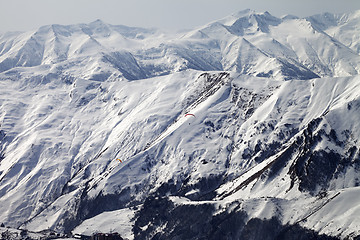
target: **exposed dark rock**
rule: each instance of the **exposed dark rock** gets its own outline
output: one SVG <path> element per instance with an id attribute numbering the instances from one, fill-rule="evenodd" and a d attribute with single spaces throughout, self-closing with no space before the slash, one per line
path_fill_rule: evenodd
<path id="1" fill-rule="evenodd" d="M 345 173 L 347 168 L 352 165 L 356 168 L 359 161 L 356 158 L 357 147 L 353 146 L 348 149 L 343 155 L 331 149 L 324 149 L 314 150 L 317 144 L 322 141 L 326 141 L 340 147 L 344 147 L 345 143 L 340 141 L 335 130 L 331 129 L 328 134 L 324 129 L 319 129 L 315 131 L 319 126 L 321 119 L 316 119 L 310 122 L 302 137 L 298 138 L 297 145 L 299 154 L 290 169 L 291 178 L 293 182 L 297 179 L 299 180 L 299 190 L 304 191 L 308 191 L 315 195 L 320 191 L 325 191 L 328 189 L 330 181 L 341 174 Z"/>
<path id="2" fill-rule="evenodd" d="M 297 224 L 293 225 L 282 225 L 280 221 L 276 218 L 266 220 L 255 218 L 248 220 L 248 215 L 240 209 L 239 203 L 233 202 L 236 206 L 230 211 L 224 211 L 218 214 L 214 214 L 216 210 L 214 205 L 209 203 L 187 204 L 183 204 L 177 205 L 167 198 L 155 197 L 148 197 L 145 202 L 141 210 L 137 213 L 134 228 L 135 239 L 207 239 L 212 240 L 225 239 L 229 240 L 236 239 L 267 240 L 277 239 L 281 240 L 290 239 L 300 240 L 311 239 L 339 239 L 337 238 L 324 235 L 320 235 L 313 231 L 304 228 Z"/>

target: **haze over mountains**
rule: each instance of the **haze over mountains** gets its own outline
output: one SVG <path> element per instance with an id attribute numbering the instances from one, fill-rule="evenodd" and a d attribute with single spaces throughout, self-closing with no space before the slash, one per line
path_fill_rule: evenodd
<path id="1" fill-rule="evenodd" d="M 116 231 L 128 239 L 238 239 L 291 238 L 298 235 L 304 238 L 355 238 L 360 236 L 360 147 L 360 11 L 344 14 L 322 14 L 304 18 L 289 16 L 278 18 L 267 12 L 262 13 L 246 10 L 191 31 L 171 34 L 157 30 L 110 25 L 98 20 L 89 24 L 44 26 L 34 31 L 0 34 L 0 221 L 11 227 L 39 231 L 49 229 L 59 232 L 70 232 L 90 235 L 96 231 Z"/>

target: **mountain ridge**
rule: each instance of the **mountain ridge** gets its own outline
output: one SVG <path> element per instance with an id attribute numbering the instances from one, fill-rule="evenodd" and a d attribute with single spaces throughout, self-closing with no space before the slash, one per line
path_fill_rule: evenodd
<path id="1" fill-rule="evenodd" d="M 316 36 L 313 32 L 326 27 L 318 23 L 314 19 L 322 19 L 321 15 L 305 19 L 284 20 L 274 17 L 267 12 L 259 14 L 249 10 L 244 13 L 238 14 L 216 21 L 205 27 L 200 27 L 197 31 L 208 39 L 209 44 L 202 43 L 197 38 L 176 35 L 163 38 L 164 34 L 151 30 L 121 26 L 110 25 L 98 20 L 89 24 L 69 25 L 70 26 L 52 25 L 42 27 L 33 33 L 26 33 L 31 38 L 24 42 L 16 42 L 16 39 L 3 42 L 0 55 L 0 67 L 1 71 L 20 66 L 35 66 L 55 63 L 68 62 L 72 59 L 81 62 L 82 55 L 98 58 L 102 55 L 109 56 L 124 51 L 131 55 L 133 60 L 121 59 L 109 62 L 114 66 L 114 73 L 120 62 L 131 64 L 128 69 L 120 68 L 118 75 L 125 71 L 130 72 L 134 65 L 132 61 L 138 66 L 138 73 L 129 74 L 124 78 L 131 79 L 138 79 L 167 74 L 171 72 L 190 68 L 191 69 L 207 71 L 218 70 L 233 70 L 231 66 L 227 66 L 226 59 L 232 58 L 227 50 L 234 41 L 245 41 L 258 48 L 263 53 L 267 53 L 262 57 L 267 61 L 271 61 L 274 57 L 278 63 L 269 69 L 262 69 L 258 66 L 254 66 L 252 71 L 243 69 L 245 74 L 253 74 L 268 75 L 276 79 L 309 78 L 320 76 L 341 76 L 358 73 L 359 69 L 355 68 L 347 62 L 354 61 L 359 62 L 359 57 L 352 47 L 344 44 L 321 30 Z M 273 31 L 280 26 L 284 26 L 282 32 L 298 27 L 299 23 L 303 28 L 300 33 L 305 34 L 305 38 L 299 35 L 296 42 L 292 42 L 270 33 L 269 26 Z M 334 57 L 344 59 L 341 74 L 335 66 L 326 70 L 326 65 L 331 66 Z M 261 48 L 267 44 L 269 48 L 272 41 L 278 43 L 276 47 L 280 50 L 281 56 L 272 51 L 268 56 L 267 49 Z M 321 37 L 325 40 L 322 44 L 328 49 L 323 49 L 311 42 L 313 37 L 318 42 Z M 272 75 L 280 69 L 294 68 L 293 72 Z M 304 49 L 295 50 L 292 44 L 301 45 Z M 240 65 L 255 65 L 252 62 L 246 62 Z M 262 33 L 269 35 L 272 39 L 268 39 Z M 221 37 L 221 33 L 226 35 L 228 39 Z M 158 57 L 149 58 L 148 55 L 156 56 L 159 53 Z M 97 64 L 103 64 L 101 58 Z M 234 48 L 229 51 L 235 54 Z M 354 43 L 356 49 L 359 43 Z M 321 48 L 318 52 L 312 51 Z M 209 52 L 212 55 L 206 56 Z M 155 73 L 153 69 L 158 69 Z M 150 73 L 147 69 L 151 69 Z"/>
<path id="2" fill-rule="evenodd" d="M 266 234 L 274 238 L 301 236 L 326 239 L 355 238 L 359 236 L 359 210 L 356 197 L 359 192 L 360 152 L 358 145 L 360 134 L 358 109 L 360 105 L 359 83 L 360 57 L 357 51 L 356 29 L 350 27 L 359 21 L 357 12 L 341 16 L 348 21 L 324 22 L 326 14 L 305 18 L 275 18 L 269 12 L 259 13 L 247 10 L 184 33 L 167 34 L 154 30 L 110 25 L 98 20 L 92 23 L 67 26 L 49 25 L 32 32 L 0 35 L 0 221 L 17 228 L 39 231 L 50 229 L 54 231 L 90 235 L 97 231 L 116 231 L 130 239 L 215 238 L 225 231 L 229 240 L 244 237 L 260 239 Z M 123 227 L 104 221 L 107 216 L 115 222 L 119 221 Z M 204 217 L 193 217 L 200 212 Z"/>

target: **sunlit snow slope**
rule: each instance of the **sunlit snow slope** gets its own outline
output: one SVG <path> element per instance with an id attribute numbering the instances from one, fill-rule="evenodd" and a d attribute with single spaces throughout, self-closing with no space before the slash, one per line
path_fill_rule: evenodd
<path id="1" fill-rule="evenodd" d="M 360 75 L 359 35 L 360 11 L 342 15 L 324 14 L 302 19 L 292 16 L 277 18 L 267 12 L 261 13 L 246 10 L 191 31 L 174 34 L 163 33 L 158 30 L 109 25 L 98 20 L 93 23 L 67 26 L 53 25 L 23 33 L 8 33 L 0 36 L 0 222 L 10 226 L 35 231 L 50 230 L 90 235 L 96 232 L 117 232 L 128 239 L 265 239 L 292 239 L 296 236 L 327 239 L 359 237 L 360 233 Z"/>

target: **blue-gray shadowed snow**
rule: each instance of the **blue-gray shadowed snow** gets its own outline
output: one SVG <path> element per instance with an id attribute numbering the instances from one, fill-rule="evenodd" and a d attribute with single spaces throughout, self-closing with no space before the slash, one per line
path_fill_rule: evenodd
<path id="1" fill-rule="evenodd" d="M 292 16 L 277 18 L 266 12 L 262 14 L 247 10 L 187 32 L 168 34 L 156 30 L 110 25 L 98 20 L 93 23 L 67 26 L 55 25 L 45 26 L 33 32 L 0 34 L 0 221 L 9 226 L 38 231 L 49 229 L 60 232 L 69 232 L 90 235 L 97 231 L 116 232 L 129 239 L 219 239 L 225 231 L 227 239 L 263 239 L 264 235 L 272 239 L 290 239 L 297 236 L 326 239 L 360 236 L 359 186 L 360 182 L 360 84 L 359 11 L 344 15 L 324 14 L 303 19 Z"/>

